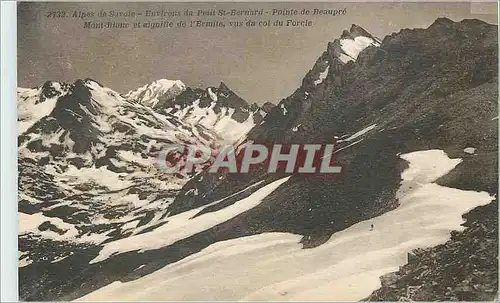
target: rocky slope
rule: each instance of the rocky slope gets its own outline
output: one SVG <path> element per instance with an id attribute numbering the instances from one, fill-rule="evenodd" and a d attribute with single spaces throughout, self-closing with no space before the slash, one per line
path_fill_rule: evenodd
<path id="1" fill-rule="evenodd" d="M 372 301 L 487 301 L 497 298 L 498 288 L 498 204 L 496 200 L 487 206 L 479 207 L 464 216 L 467 221 L 465 224 L 466 228 L 464 232 L 452 232 L 451 239 L 442 245 L 427 249 L 420 249 L 408 254 L 408 263 L 400 268 L 397 272 L 388 274 L 381 277 L 382 287 L 365 300 Z"/>

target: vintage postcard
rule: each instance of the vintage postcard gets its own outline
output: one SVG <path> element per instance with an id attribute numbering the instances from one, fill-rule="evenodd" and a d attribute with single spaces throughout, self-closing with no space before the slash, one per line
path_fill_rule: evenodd
<path id="1" fill-rule="evenodd" d="M 18 140 L 19 298 L 24 301 L 482 301 L 498 299 L 498 36 L 497 3 L 465 2 L 127 2 L 21 2 L 17 4 L 18 86 L 17 90 Z"/>

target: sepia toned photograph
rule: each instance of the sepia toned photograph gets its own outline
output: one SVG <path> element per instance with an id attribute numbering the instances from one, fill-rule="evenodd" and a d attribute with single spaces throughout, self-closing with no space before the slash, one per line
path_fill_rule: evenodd
<path id="1" fill-rule="evenodd" d="M 18 2 L 17 7 L 18 268 L 20 301 L 284 301 L 498 301 L 498 39 L 497 2 Z"/>

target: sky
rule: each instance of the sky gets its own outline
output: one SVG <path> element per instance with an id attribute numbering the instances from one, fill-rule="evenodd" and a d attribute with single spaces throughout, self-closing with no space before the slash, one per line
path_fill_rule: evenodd
<path id="1" fill-rule="evenodd" d="M 497 24 L 496 3 L 483 4 L 466 2 L 420 3 L 399 2 L 345 3 L 334 2 L 282 3 L 235 2 L 229 3 L 177 3 L 167 2 L 105 3 L 75 2 L 71 3 L 43 2 L 23 2 L 18 4 L 18 87 L 38 87 L 48 80 L 74 83 L 75 79 L 91 78 L 123 94 L 160 78 L 183 81 L 187 86 L 198 87 L 217 86 L 222 81 L 249 103 L 255 102 L 262 104 L 268 101 L 275 103 L 291 94 L 300 84 L 304 76 L 318 58 L 326 49 L 327 43 L 339 37 L 344 29 L 348 29 L 353 24 L 360 25 L 373 35 L 380 38 L 404 28 L 426 28 L 439 17 L 446 17 L 458 22 L 463 19 L 476 18 L 491 23 Z M 82 27 L 85 21 L 100 22 L 169 21 L 218 20 L 228 22 L 234 20 L 244 21 L 249 19 L 266 21 L 272 18 L 283 20 L 293 19 L 300 20 L 308 19 L 313 22 L 313 26 L 294 28 L 290 27 L 190 28 L 91 29 Z M 229 17 L 195 16 L 198 10 L 262 9 L 267 13 L 275 9 L 345 9 L 345 15 L 291 16 Z M 191 17 L 146 17 L 100 18 L 96 16 L 83 19 L 69 17 L 63 18 L 48 18 L 50 12 L 64 11 L 71 16 L 74 12 L 105 11 L 137 12 L 156 11 L 181 11 L 192 9 L 195 15 Z"/>

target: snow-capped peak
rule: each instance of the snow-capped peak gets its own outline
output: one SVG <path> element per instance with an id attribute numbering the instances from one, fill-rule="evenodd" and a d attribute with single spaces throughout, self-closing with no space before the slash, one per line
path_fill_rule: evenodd
<path id="1" fill-rule="evenodd" d="M 128 92 L 124 97 L 128 99 L 148 106 L 153 107 L 162 99 L 166 101 L 171 99 L 183 92 L 186 88 L 185 84 L 180 80 L 176 80 L 160 79 L 155 81 L 150 84 L 147 84 L 135 90 Z"/>
<path id="2" fill-rule="evenodd" d="M 373 46 L 380 47 L 380 40 L 373 36 L 361 27 L 357 25 L 353 24 L 349 30 L 344 30 L 340 38 L 335 40 L 332 44 L 335 55 L 341 62 L 346 63 L 350 61 L 356 61 L 360 53 L 369 46 Z"/>
<path id="3" fill-rule="evenodd" d="M 379 47 L 381 43 L 379 39 L 373 36 L 361 27 L 357 25 L 353 24 L 349 30 L 344 30 L 340 37 L 329 43 L 327 49 L 318 59 L 315 64 L 306 77 L 308 85 L 315 86 L 320 85 L 328 78 L 329 74 L 335 74 L 347 63 L 356 61 L 361 52 L 370 46 Z"/>

